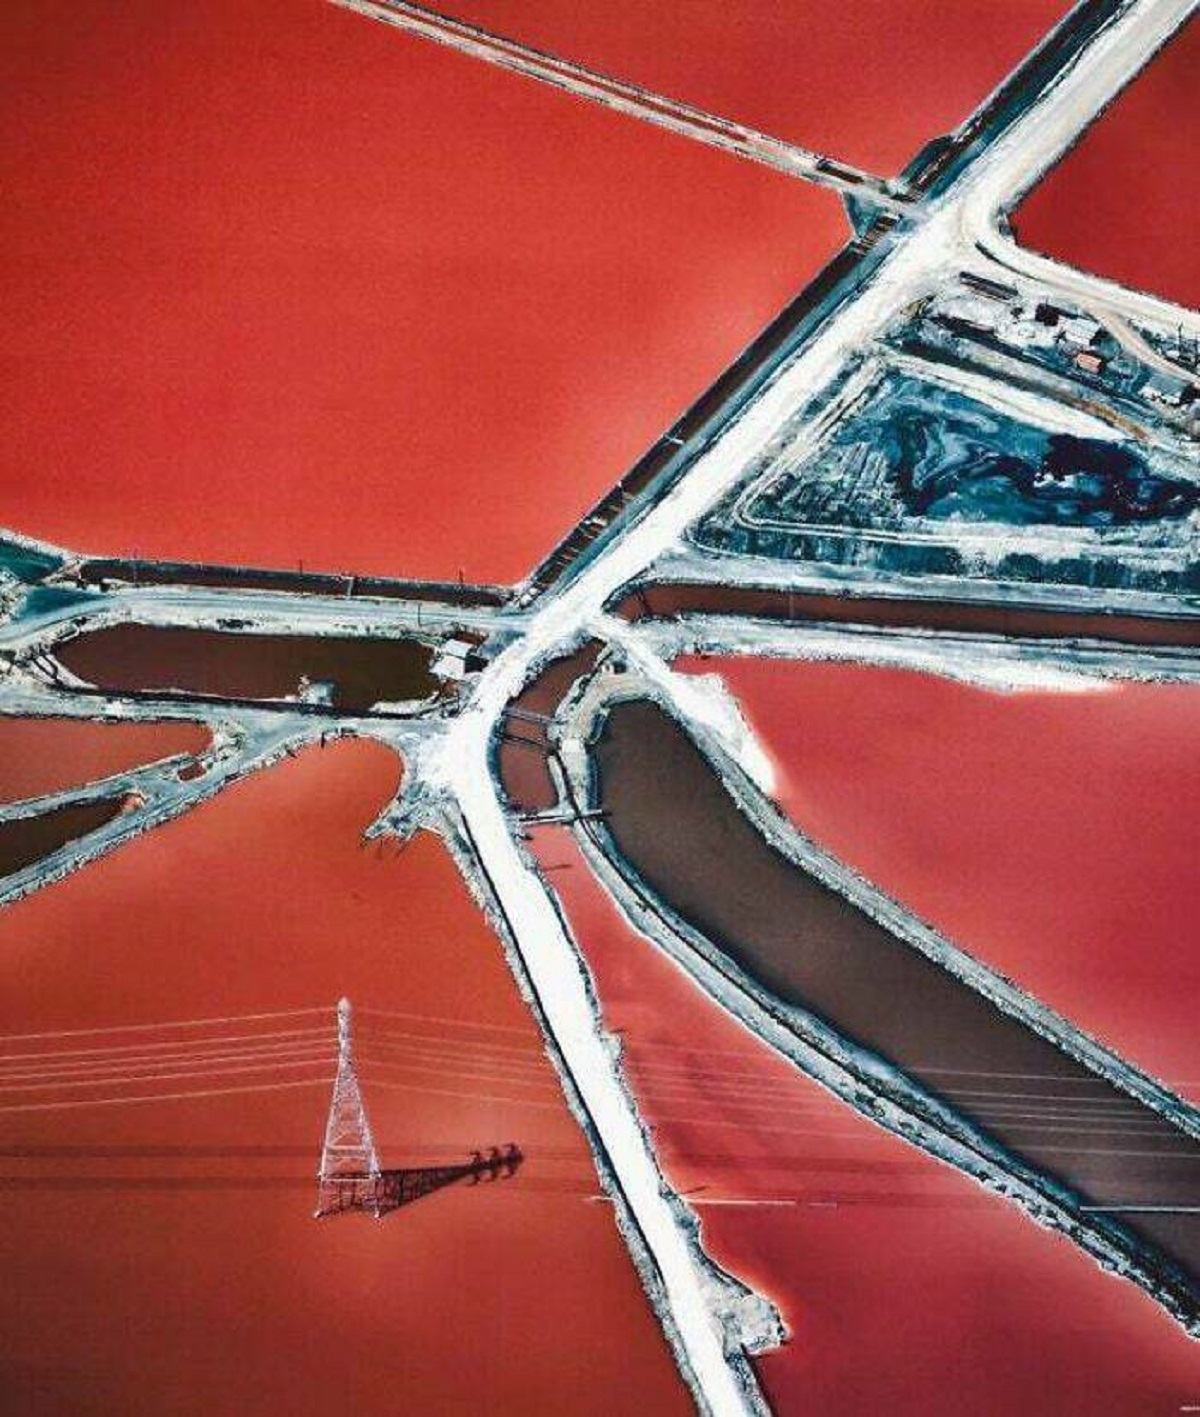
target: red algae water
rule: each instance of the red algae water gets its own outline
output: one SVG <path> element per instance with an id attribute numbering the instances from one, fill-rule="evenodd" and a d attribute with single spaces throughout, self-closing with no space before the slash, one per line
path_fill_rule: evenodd
<path id="1" fill-rule="evenodd" d="M 317 0 L 268 3 L 17 0 L 0 15 L 0 129 L 9 177 L 0 234 L 9 305 L 0 350 L 6 373 L 6 435 L 0 467 L 0 524 L 84 551 L 367 573 L 505 581 L 523 577 L 843 243 L 849 231 L 836 196 L 551 92 Z"/>
<path id="2" fill-rule="evenodd" d="M 165 1094 L 205 1087 L 204 1080 L 126 1082 L 117 1092 L 161 1100 L 57 1110 L 10 1110 L 32 1099 L 6 1082 L 0 1263 L 21 1281 L 5 1287 L 0 1388 L 5 1414 L 291 1414 L 320 1417 L 349 1405 L 365 1413 L 610 1413 L 637 1410 L 683 1416 L 691 1405 L 606 1205 L 587 1204 L 597 1185 L 589 1158 L 494 938 L 439 841 L 422 836 L 398 853 L 360 847 L 359 835 L 397 786 L 399 764 L 388 748 L 343 742 L 260 775 L 0 916 L 0 943 L 7 962 L 0 999 L 3 1055 L 96 1043 L 96 1038 L 13 1041 L 10 1035 L 323 1007 L 330 1045 L 323 1061 L 211 1081 L 213 1092 L 266 1079 L 298 1085 L 169 1101 Z M 359 1066 L 382 1165 L 394 1167 L 463 1160 L 473 1147 L 517 1141 L 528 1159 L 512 1180 L 443 1190 L 378 1222 L 359 1215 L 314 1222 L 315 1175 L 333 1071 L 333 1003 L 345 993 L 357 1007 Z M 66 1087 L 31 1100 L 77 1100 L 83 1089 Z M 225 1024 L 246 1033 L 293 1023 Z M 155 1041 L 189 1035 L 159 1026 Z"/>
<path id="3" fill-rule="evenodd" d="M 60 791 L 178 754 L 196 754 L 208 747 L 209 730 L 201 724 L 181 722 L 100 722 L 59 718 L 0 717 L 0 801 L 8 802 Z"/>
<path id="4" fill-rule="evenodd" d="M 1149 66 L 1083 136 L 1077 147 L 1037 186 L 1015 214 L 1014 226 L 1023 245 L 1094 273 L 1195 308 L 1200 305 L 1200 280 L 1190 230 L 1200 198 L 1200 177 L 1195 160 L 1196 128 L 1195 87 L 1200 55 L 1200 27 L 1193 21 L 1162 50 Z"/>
<path id="5" fill-rule="evenodd" d="M 680 661 L 690 673 L 720 673 L 776 765 L 776 799 L 801 830 L 957 943 L 1148 1071 L 1193 1097 L 1200 1096 L 1200 1063 L 1192 1008 L 1200 976 L 1190 925 L 1200 907 L 1188 822 L 1200 792 L 1200 695 L 1194 687 L 1140 684 L 1100 686 L 1076 693 L 1000 693 L 914 672 L 855 665 L 713 658 Z"/>
<path id="6" fill-rule="evenodd" d="M 859 1117 L 767 1049 L 705 997 L 680 969 L 630 928 L 588 872 L 570 837 L 557 827 L 538 833 L 537 856 L 556 868 L 551 877 L 593 973 L 609 1026 L 622 1032 L 627 1073 L 672 1184 L 696 1203 L 705 1247 L 719 1264 L 774 1299 L 790 1329 L 790 1342 L 755 1362 L 773 1409 L 834 1417 L 887 1411 L 913 1417 L 965 1412 L 993 1417 L 1054 1417 L 1084 1411 L 1117 1417 L 1136 1411 L 1175 1411 L 1195 1393 L 1196 1368 L 1192 1342 L 1141 1291 L 1106 1274 L 1062 1236 L 1041 1229 L 1013 1206 Z"/>
<path id="7" fill-rule="evenodd" d="M 424 576 L 506 581 L 522 577 L 812 276 L 849 235 L 837 197 L 444 51 L 318 0 L 296 0 L 283 22 L 274 5 L 198 0 L 188 5 L 14 0 L 0 16 L 0 132 L 11 176 L 0 231 L 10 313 L 0 344 L 7 377 L 0 524 L 92 553 Z M 466 4 L 459 13 L 878 170 L 896 170 L 929 138 L 958 122 L 1063 12 L 1061 0 L 935 5 L 926 0 L 780 9 L 763 4 L 584 7 L 545 0 L 527 6 Z"/>

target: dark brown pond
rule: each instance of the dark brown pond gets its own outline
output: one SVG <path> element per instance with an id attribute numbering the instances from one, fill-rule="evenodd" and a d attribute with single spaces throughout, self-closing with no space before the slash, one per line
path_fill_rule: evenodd
<path id="1" fill-rule="evenodd" d="M 334 683 L 333 705 L 343 711 L 360 712 L 379 702 L 423 700 L 436 690 L 437 682 L 430 673 L 431 650 L 417 640 L 231 633 L 210 630 L 125 624 L 82 635 L 59 646 L 56 657 L 75 675 L 97 688 L 118 692 L 178 692 L 230 699 L 273 701 L 297 695 L 303 680 Z"/>
<path id="2" fill-rule="evenodd" d="M 1093 614 L 990 604 L 811 594 L 764 588 L 666 582 L 638 589 L 623 598 L 616 611 L 631 620 L 688 614 L 722 614 L 966 633 L 996 634 L 1024 638 L 1091 638 L 1132 644 L 1200 646 L 1200 618 L 1176 618 L 1098 613 Z"/>
<path id="3" fill-rule="evenodd" d="M 692 740 L 659 707 L 644 701 L 614 706 L 595 750 L 599 797 L 619 854 L 656 895 L 773 995 L 818 1014 L 840 1033 L 894 1063 L 1033 1167 L 1064 1182 L 1089 1204 L 1111 1206 L 1200 1206 L 1200 1147 L 1154 1112 L 1096 1076 L 876 923 L 871 917 L 776 852 L 738 808 Z M 1200 1273 L 1200 1215 L 1142 1213 L 1121 1218 L 1195 1274 Z"/>
<path id="4" fill-rule="evenodd" d="M 36 816 L 0 821 L 0 877 L 7 877 L 44 858 L 61 847 L 98 829 L 120 814 L 123 800 L 118 798 L 62 806 Z"/>

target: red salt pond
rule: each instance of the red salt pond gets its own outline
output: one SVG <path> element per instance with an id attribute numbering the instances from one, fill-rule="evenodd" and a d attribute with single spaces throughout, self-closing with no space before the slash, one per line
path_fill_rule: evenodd
<path id="1" fill-rule="evenodd" d="M 1200 794 L 1200 697 L 1192 687 L 1131 684 L 1078 693 L 998 693 L 918 673 L 865 666 L 742 659 L 689 659 L 676 666 L 693 673 L 719 672 L 776 764 L 776 799 L 799 828 L 952 939 L 1142 1067 L 1194 1097 L 1200 1097 L 1200 1064 L 1193 1005 L 1200 978 L 1190 927 L 1200 905 L 1190 826 Z"/>
<path id="2" fill-rule="evenodd" d="M 775 1299 L 793 1335 L 790 1343 L 756 1362 L 773 1410 L 839 1417 L 883 1411 L 919 1417 L 968 1412 L 986 1417 L 1057 1417 L 1078 1411 L 1120 1417 L 1132 1412 L 1176 1411 L 1196 1394 L 1197 1368 L 1193 1343 L 1135 1287 L 1108 1276 L 1064 1238 L 1036 1226 L 1015 1208 L 865 1121 L 767 1050 L 703 996 L 686 975 L 628 927 L 588 871 L 562 828 L 542 828 L 537 835 L 537 855 L 546 864 L 594 974 L 609 1026 L 622 1030 L 629 1075 L 671 1181 L 698 1201 L 705 1247 L 720 1264 Z"/>
<path id="3" fill-rule="evenodd" d="M 165 7 L 157 0 L 12 0 L 0 13 L 0 133 L 9 177 L 0 231 L 7 311 L 0 346 L 6 377 L 6 435 L 0 460 L 0 525 L 97 553 L 402 575 L 508 581 L 524 575 L 842 244 L 849 232 L 836 197 L 424 44 L 320 0 L 275 5 L 214 0 Z"/>
<path id="4" fill-rule="evenodd" d="M 1193 23 L 1177 35 L 1016 211 L 1015 228 L 1022 244 L 1081 268 L 1195 308 L 1200 305 L 1200 275 L 1189 235 L 1200 195 L 1200 177 L 1195 160 L 1195 85 L 1200 56 L 1200 27 Z"/>
<path id="5" fill-rule="evenodd" d="M 18 1091 L 10 1070 L 31 1051 L 95 1046 L 96 1037 L 13 1041 L 11 1034 L 232 1016 L 219 1030 L 263 1041 L 314 1018 L 327 1026 L 328 1049 L 313 1062 L 202 1080 L 143 1079 L 92 1091 L 129 1096 L 289 1081 L 300 1085 L 179 1100 L 4 1113 L 2 1264 L 9 1278 L 0 1305 L 6 1341 L 0 1376 L 6 1414 L 294 1414 L 317 1417 L 348 1407 L 363 1412 L 610 1414 L 629 1410 L 684 1415 L 692 1408 L 606 1206 L 585 1204 L 597 1181 L 494 938 L 439 841 L 420 837 L 400 853 L 359 848 L 359 834 L 397 785 L 398 760 L 375 743 L 339 743 L 232 787 L 218 799 L 0 915 L 1 1106 L 78 1098 L 83 1090 Z M 514 1180 L 445 1189 L 378 1223 L 362 1216 L 310 1219 L 333 1062 L 333 1002 L 343 992 L 355 1002 L 360 1066 L 382 1163 L 389 1167 L 463 1160 L 473 1146 L 518 1141 L 528 1158 Z M 99 1043 L 209 1037 L 210 1026 L 100 1037 Z M 280 1022 L 245 1020 L 244 1015 L 322 1005 L 323 1013 Z"/>
<path id="6" fill-rule="evenodd" d="M 54 792 L 134 768 L 176 754 L 199 753 L 209 745 L 209 731 L 200 724 L 181 722 L 98 722 L 57 718 L 0 717 L 0 801 L 7 802 Z"/>
<path id="7" fill-rule="evenodd" d="M 1001 6 L 985 0 L 960 0 L 951 7 L 932 0 L 846 0 L 836 6 L 811 0 L 781 6 L 771 0 L 696 0 L 664 6 L 652 0 L 629 0 L 620 6 L 580 6 L 572 0 L 459 0 L 447 9 L 455 16 L 852 163 L 883 173 L 897 172 L 930 139 L 957 126 L 1070 8 L 1063 0 L 1012 0 Z"/>

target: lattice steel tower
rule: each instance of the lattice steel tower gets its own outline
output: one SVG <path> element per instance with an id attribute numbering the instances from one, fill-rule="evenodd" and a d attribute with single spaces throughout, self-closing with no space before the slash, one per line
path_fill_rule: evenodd
<path id="1" fill-rule="evenodd" d="M 350 1209 L 368 1210 L 380 1216 L 380 1167 L 353 1060 L 351 1006 L 348 999 L 342 998 L 338 1004 L 338 1063 L 318 1175 L 318 1205 L 315 1213 L 318 1217 Z"/>
<path id="2" fill-rule="evenodd" d="M 428 1194 L 463 1179 L 493 1181 L 514 1175 L 525 1158 L 516 1143 L 491 1147 L 487 1156 L 477 1150 L 467 1162 L 428 1167 L 381 1170 L 354 1063 L 351 1028 L 351 1004 L 344 997 L 338 1004 L 338 1063 L 318 1175 L 317 1218 L 350 1212 L 364 1212 L 377 1219 Z"/>

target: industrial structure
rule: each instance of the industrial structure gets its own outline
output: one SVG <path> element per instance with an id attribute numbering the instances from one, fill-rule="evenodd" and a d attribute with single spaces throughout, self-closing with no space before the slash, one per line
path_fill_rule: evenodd
<path id="1" fill-rule="evenodd" d="M 318 1175 L 317 1219 L 353 1211 L 371 1214 L 377 1219 L 434 1191 L 467 1178 L 474 1184 L 484 1179 L 495 1180 L 512 1176 L 525 1158 L 516 1143 L 491 1147 L 486 1155 L 477 1149 L 466 1162 L 430 1167 L 381 1169 L 354 1062 L 352 1038 L 352 1013 L 350 1001 L 343 997 L 338 1004 L 338 1061 Z"/>

